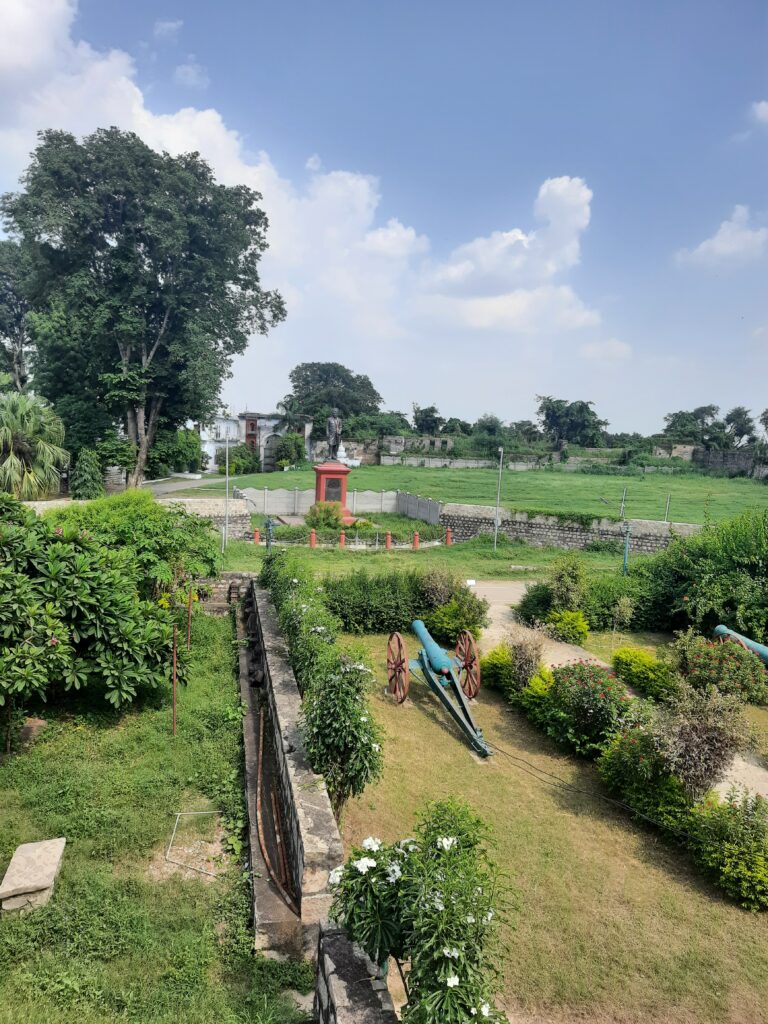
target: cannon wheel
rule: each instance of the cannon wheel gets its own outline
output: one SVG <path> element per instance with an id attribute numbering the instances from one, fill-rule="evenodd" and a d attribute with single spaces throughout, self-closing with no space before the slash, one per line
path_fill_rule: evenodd
<path id="1" fill-rule="evenodd" d="M 410 672 L 406 648 L 402 637 L 399 632 L 394 632 L 390 635 L 387 647 L 387 666 L 388 688 L 390 693 L 395 699 L 398 704 L 403 704 L 408 694 Z"/>
<path id="2" fill-rule="evenodd" d="M 464 630 L 459 635 L 456 646 L 456 658 L 458 669 L 458 678 L 463 692 L 468 699 L 473 699 L 480 690 L 481 680 L 480 662 L 474 637 L 468 630 Z"/>

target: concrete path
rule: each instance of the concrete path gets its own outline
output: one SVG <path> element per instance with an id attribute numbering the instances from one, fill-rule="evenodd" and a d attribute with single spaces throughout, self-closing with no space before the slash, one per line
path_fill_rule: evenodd
<path id="1" fill-rule="evenodd" d="M 528 628 L 516 621 L 512 606 L 517 604 L 523 597 L 528 586 L 528 581 L 478 581 L 472 589 L 479 596 L 489 601 L 489 625 L 483 632 L 480 642 L 481 653 L 486 653 L 502 641 L 513 625 L 521 629 Z M 548 666 L 553 667 L 580 660 L 608 667 L 606 663 L 579 646 L 546 638 L 543 650 L 543 660 Z"/>
<path id="2" fill-rule="evenodd" d="M 172 493 L 176 491 L 186 490 L 216 483 L 223 479 L 217 474 L 206 474 L 199 480 L 183 478 L 173 478 L 166 480 L 154 482 L 152 481 L 145 481 L 142 487 L 152 492 L 156 497 Z"/>

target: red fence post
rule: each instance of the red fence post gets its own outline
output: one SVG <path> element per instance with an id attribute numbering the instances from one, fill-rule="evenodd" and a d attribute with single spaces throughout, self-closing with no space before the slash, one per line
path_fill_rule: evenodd
<path id="1" fill-rule="evenodd" d="M 452 531 L 450 527 L 447 527 L 445 534 L 445 546 L 452 546 Z"/>
<path id="2" fill-rule="evenodd" d="M 418 550 L 419 548 L 420 540 L 418 531 L 415 531 L 413 535 L 413 550 Z"/>
<path id="3" fill-rule="evenodd" d="M 313 550 L 316 546 L 316 529 L 312 528 L 309 535 L 309 545 Z"/>
<path id="4" fill-rule="evenodd" d="M 346 538 L 345 531 L 341 530 L 339 538 L 339 548 L 345 548 L 346 544 Z"/>
<path id="5" fill-rule="evenodd" d="M 391 531 L 386 531 L 385 538 L 385 549 L 390 550 L 392 546 L 392 540 Z"/>
<path id="6" fill-rule="evenodd" d="M 259 545 L 260 541 L 260 532 L 258 528 L 254 528 L 253 533 L 253 541 L 255 545 Z"/>

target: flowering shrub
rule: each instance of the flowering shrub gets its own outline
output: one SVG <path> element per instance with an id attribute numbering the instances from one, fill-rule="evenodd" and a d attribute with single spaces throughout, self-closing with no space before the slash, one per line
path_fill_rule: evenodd
<path id="1" fill-rule="evenodd" d="M 702 638 L 696 638 L 701 642 L 693 644 L 688 656 L 687 682 L 696 689 L 705 689 L 709 686 L 715 686 L 723 693 L 735 695 L 744 702 L 763 704 L 768 702 L 768 678 L 760 658 L 753 652 L 734 641 L 711 643 Z"/>
<path id="2" fill-rule="evenodd" d="M 390 955 L 410 960 L 409 999 L 402 1019 L 410 1024 L 462 1024 L 474 1018 L 499 1022 L 505 1019 L 492 1007 L 492 990 L 496 975 L 494 938 L 505 897 L 487 850 L 488 828 L 465 806 L 449 800 L 430 805 L 418 824 L 414 838 L 389 845 L 371 836 L 353 850 L 347 863 L 334 874 L 335 898 L 331 914 L 344 926 L 352 940 L 358 942 L 374 962 L 384 964 Z"/>
<path id="3" fill-rule="evenodd" d="M 544 687 L 533 680 L 528 692 L 524 692 L 521 701 L 532 721 L 559 743 L 569 746 L 581 754 L 593 756 L 599 751 L 610 734 L 618 729 L 629 712 L 632 700 L 623 684 L 604 669 L 586 662 L 578 662 L 553 669 L 551 685 Z"/>
<path id="4" fill-rule="evenodd" d="M 559 611 L 553 610 L 546 616 L 545 623 L 548 631 L 554 639 L 567 643 L 578 645 L 583 645 L 587 640 L 589 633 L 588 623 L 582 611 Z"/>
<path id="5" fill-rule="evenodd" d="M 644 650 L 625 647 L 617 650 L 613 657 L 613 667 L 618 677 L 631 687 L 654 699 L 666 700 L 679 690 L 679 681 L 670 665 Z"/>
<path id="6" fill-rule="evenodd" d="M 332 804 L 337 816 L 348 797 L 359 795 L 367 784 L 379 777 L 382 767 L 381 734 L 371 714 L 366 697 L 366 688 L 372 672 L 364 662 L 344 654 L 336 643 L 340 622 L 324 605 L 322 588 L 291 552 L 272 551 L 264 561 L 260 580 L 271 592 L 303 701 L 302 708 L 302 731 L 311 767 L 325 778 Z"/>

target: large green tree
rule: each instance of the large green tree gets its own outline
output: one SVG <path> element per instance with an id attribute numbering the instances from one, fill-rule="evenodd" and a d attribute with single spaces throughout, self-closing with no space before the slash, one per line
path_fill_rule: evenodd
<path id="1" fill-rule="evenodd" d="M 439 410 L 434 404 L 427 407 L 422 407 L 415 403 L 413 405 L 413 421 L 415 430 L 420 434 L 430 436 L 434 436 L 438 434 L 445 423 L 445 419 L 439 414 Z"/>
<path id="2" fill-rule="evenodd" d="M 36 386 L 55 402 L 80 402 L 120 419 L 138 455 L 129 482 L 136 486 L 143 478 L 147 458 L 159 426 L 175 427 L 189 418 L 204 422 L 214 416 L 221 384 L 229 371 L 232 356 L 245 350 L 250 333 L 264 333 L 286 315 L 280 295 L 262 289 L 257 268 L 266 243 L 267 218 L 259 207 L 260 195 L 247 187 L 218 185 L 209 166 L 195 152 L 177 157 L 153 151 L 134 134 L 111 128 L 100 130 L 80 141 L 66 131 L 44 131 L 23 179 L 24 192 L 3 197 L 2 209 L 8 228 L 19 237 L 30 264 L 29 296 L 35 311 L 29 316 L 37 345 Z"/>
<path id="3" fill-rule="evenodd" d="M 605 443 L 605 428 L 608 422 L 600 419 L 593 408 L 594 402 L 579 400 L 571 402 L 549 396 L 536 396 L 539 403 L 537 411 L 542 430 L 556 447 L 566 442 L 587 447 L 602 447 Z"/>
<path id="4" fill-rule="evenodd" d="M 29 306 L 25 296 L 22 246 L 10 239 L 0 240 L 0 369 L 5 369 L 11 376 L 13 387 L 22 392 L 28 383 L 29 375 L 28 359 L 31 345 L 27 321 Z"/>
<path id="5" fill-rule="evenodd" d="M 368 376 L 354 373 L 339 363 L 331 362 L 309 362 L 297 365 L 289 374 L 293 395 L 302 414 L 316 418 L 325 416 L 332 407 L 338 408 L 345 417 L 365 413 L 372 414 L 378 412 L 383 401 Z"/>

